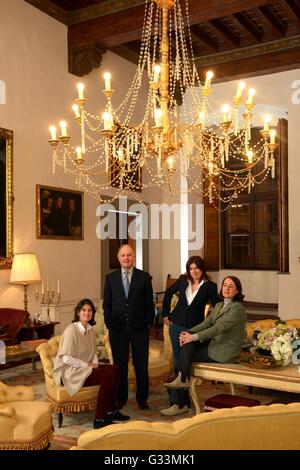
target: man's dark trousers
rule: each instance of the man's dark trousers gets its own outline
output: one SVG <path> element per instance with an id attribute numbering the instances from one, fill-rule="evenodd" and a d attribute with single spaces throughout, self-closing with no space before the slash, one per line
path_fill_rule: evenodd
<path id="1" fill-rule="evenodd" d="M 143 403 L 147 402 L 149 391 L 148 363 L 149 341 L 149 328 L 141 330 L 134 330 L 128 323 L 121 331 L 109 330 L 109 336 L 113 357 L 114 364 L 119 365 L 121 373 L 117 398 L 119 403 L 122 404 L 126 403 L 128 398 L 128 372 L 129 346 L 131 342 L 133 364 L 136 376 L 136 401 L 139 403 Z"/>

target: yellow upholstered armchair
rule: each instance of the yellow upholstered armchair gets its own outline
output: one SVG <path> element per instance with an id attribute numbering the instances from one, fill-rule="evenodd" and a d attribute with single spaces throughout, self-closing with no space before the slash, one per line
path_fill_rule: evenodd
<path id="1" fill-rule="evenodd" d="M 31 386 L 9 386 L 0 381 L 0 450 L 40 450 L 46 448 L 50 443 L 53 431 L 52 420 L 52 411 L 50 405 L 47 403 L 34 400 L 34 388 Z"/>
<path id="2" fill-rule="evenodd" d="M 75 395 L 71 396 L 69 394 L 64 386 L 57 386 L 54 380 L 53 373 L 53 367 L 54 359 L 58 351 L 60 336 L 55 336 L 49 340 L 49 341 L 38 346 L 36 350 L 40 356 L 44 371 L 46 386 L 46 401 L 50 402 L 55 412 L 58 412 L 58 424 L 61 428 L 63 421 L 63 413 L 68 412 L 74 412 L 87 411 L 96 408 L 97 398 L 99 389 L 99 385 L 81 388 Z"/>
<path id="3" fill-rule="evenodd" d="M 159 385 L 169 380 L 172 376 L 173 359 L 171 342 L 170 341 L 168 328 L 165 324 L 163 327 L 163 341 L 159 340 L 150 339 L 149 354 L 149 363 L 148 367 L 149 377 L 149 383 L 150 389 L 153 389 Z M 129 390 L 134 390 L 136 386 L 136 382 L 134 369 L 131 357 L 128 366 L 128 376 Z M 110 362 L 113 363 L 112 353 L 109 341 L 108 332 L 106 328 L 103 339 Z"/>

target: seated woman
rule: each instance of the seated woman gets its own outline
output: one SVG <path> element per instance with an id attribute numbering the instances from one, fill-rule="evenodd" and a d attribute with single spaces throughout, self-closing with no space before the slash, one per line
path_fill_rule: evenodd
<path id="1" fill-rule="evenodd" d="M 179 337 L 181 349 L 177 365 L 178 365 L 179 374 L 173 382 L 164 384 L 167 388 L 185 388 L 189 386 L 188 378 L 190 373 L 190 367 L 193 362 L 210 362 L 229 363 L 238 358 L 241 352 L 243 340 L 245 335 L 246 315 L 245 310 L 241 302 L 244 297 L 242 293 L 242 288 L 240 280 L 236 276 L 225 277 L 222 283 L 222 287 L 219 295 L 224 301 L 217 303 L 212 312 L 204 321 L 187 331 L 182 332 Z"/>
<path id="2" fill-rule="evenodd" d="M 94 319 L 96 310 L 93 302 L 89 299 L 82 299 L 75 308 L 74 321 L 64 331 L 60 341 L 59 350 L 54 362 L 54 368 L 53 373 L 55 382 L 58 386 L 63 384 L 71 396 L 75 394 L 81 387 L 97 385 L 100 385 L 98 396 L 96 414 L 94 422 L 94 428 L 100 428 L 116 421 L 126 421 L 130 419 L 129 416 L 124 415 L 117 410 L 116 405 L 116 398 L 120 374 L 118 366 L 107 364 L 98 365 L 98 359 L 96 351 L 96 339 L 92 327 L 95 323 Z"/>

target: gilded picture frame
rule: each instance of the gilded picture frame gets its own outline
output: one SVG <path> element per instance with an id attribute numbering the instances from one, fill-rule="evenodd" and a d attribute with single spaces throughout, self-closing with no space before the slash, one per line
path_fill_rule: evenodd
<path id="1" fill-rule="evenodd" d="M 8 129 L 0 128 L 0 269 L 10 269 L 12 264 L 13 250 L 13 206 L 14 202 L 13 189 L 13 131 Z"/>
<path id="2" fill-rule="evenodd" d="M 36 222 L 37 238 L 42 239 L 80 240 L 84 240 L 84 192 L 59 188 L 50 186 L 40 185 L 36 185 Z"/>

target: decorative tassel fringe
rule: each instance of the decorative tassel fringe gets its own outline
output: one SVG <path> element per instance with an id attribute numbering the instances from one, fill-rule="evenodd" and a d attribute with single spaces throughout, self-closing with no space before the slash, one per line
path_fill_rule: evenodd
<path id="1" fill-rule="evenodd" d="M 25 441 L 18 439 L 19 440 L 0 441 L 0 450 L 42 450 L 46 448 L 50 443 L 53 437 L 53 431 L 54 429 L 52 425 L 51 427 L 34 439 L 33 440 Z"/>
<path id="2" fill-rule="evenodd" d="M 52 399 L 48 396 L 47 395 L 46 399 L 54 408 L 55 412 L 60 413 L 78 412 L 85 411 L 89 411 L 95 409 L 97 404 L 97 399 L 92 400 L 88 402 L 72 403 L 73 402 L 58 403 Z"/>

